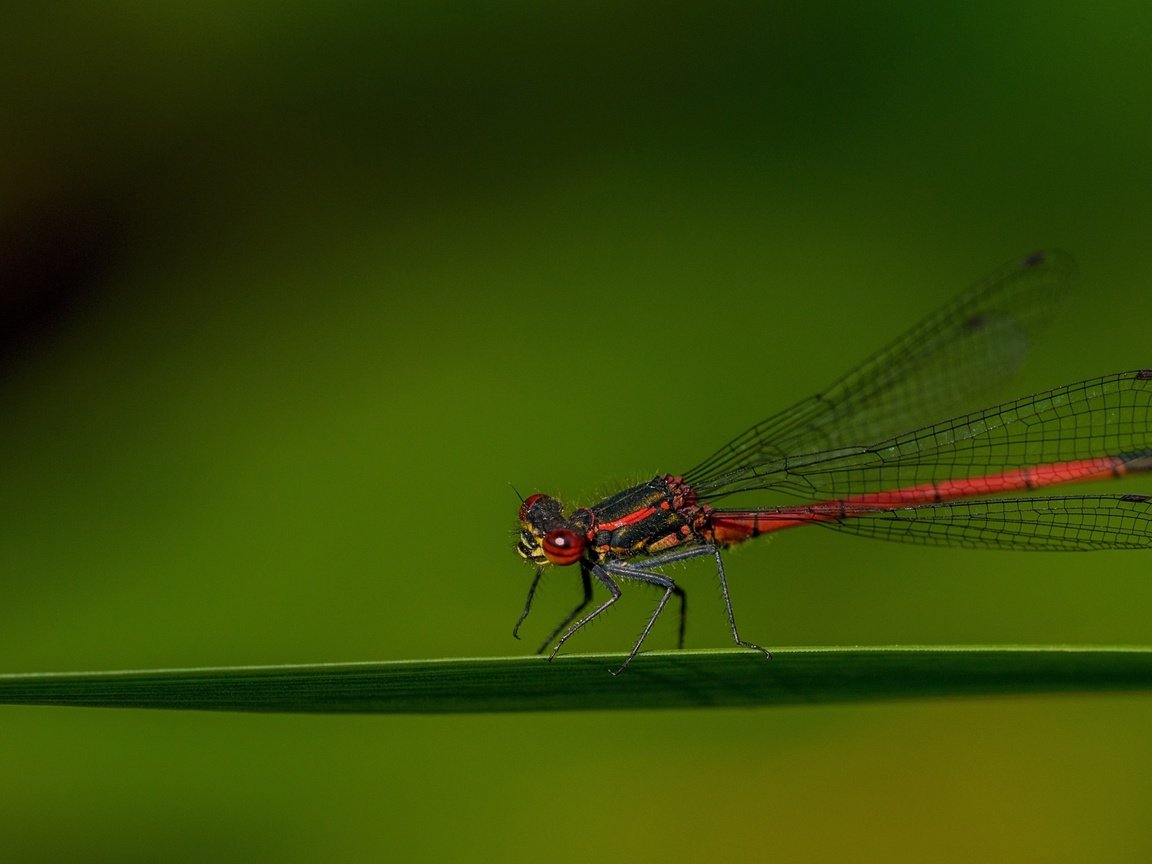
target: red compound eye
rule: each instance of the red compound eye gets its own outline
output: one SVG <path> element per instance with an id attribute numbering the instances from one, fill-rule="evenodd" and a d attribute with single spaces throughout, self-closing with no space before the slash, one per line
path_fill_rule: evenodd
<path id="1" fill-rule="evenodd" d="M 573 564 L 580 560 L 585 544 L 585 538 L 574 531 L 567 529 L 558 529 L 547 532 L 542 543 L 544 554 L 554 565 L 565 566 Z"/>

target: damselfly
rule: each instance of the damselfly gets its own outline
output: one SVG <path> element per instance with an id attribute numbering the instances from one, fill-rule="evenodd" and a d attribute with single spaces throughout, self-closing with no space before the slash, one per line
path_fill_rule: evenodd
<path id="1" fill-rule="evenodd" d="M 765 649 L 742 638 L 737 628 L 722 555 L 725 547 L 786 528 L 815 525 L 870 537 L 918 543 L 1017 550 L 1084 550 L 1152 547 L 1152 496 L 1127 494 L 1062 496 L 990 497 L 1071 482 L 1110 478 L 1152 469 L 1152 369 L 1134 370 L 1082 381 L 939 422 L 1018 367 L 1034 337 L 1070 284 L 1073 267 L 1067 255 L 1050 251 L 1031 254 L 939 309 L 822 393 L 754 425 L 687 473 L 662 475 L 568 514 L 558 499 L 535 493 L 522 501 L 517 552 L 537 568 L 514 636 L 527 616 L 542 575 L 549 565 L 579 567 L 583 599 L 546 639 L 538 653 L 552 645 L 551 660 L 568 639 L 620 600 L 620 579 L 650 584 L 664 593 L 619 671 L 631 662 L 672 596 L 680 601 L 679 645 L 684 639 L 685 592 L 662 568 L 699 556 L 712 557 L 734 642 L 769 655 Z M 716 506 L 731 495 L 770 491 L 807 499 L 808 503 L 733 509 Z M 584 617 L 596 583 L 608 591 L 608 597 Z"/>

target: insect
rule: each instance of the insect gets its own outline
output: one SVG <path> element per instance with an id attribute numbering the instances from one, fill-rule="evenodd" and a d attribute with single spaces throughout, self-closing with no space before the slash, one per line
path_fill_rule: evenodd
<path id="1" fill-rule="evenodd" d="M 917 543 L 1016 550 L 1084 550 L 1152 547 L 1152 495 L 997 496 L 1003 493 L 1029 493 L 1051 485 L 1116 477 L 1152 469 L 1152 369 L 1133 370 L 1079 382 L 940 421 L 1015 370 L 1072 281 L 1074 266 L 1066 254 L 1046 250 L 1019 260 L 936 311 L 821 393 L 754 425 L 686 473 L 661 475 L 569 513 L 558 499 L 537 493 L 521 501 L 517 553 L 537 568 L 514 632 L 517 637 L 547 567 L 576 567 L 582 579 L 583 599 L 550 634 L 537 653 L 551 646 L 550 661 L 570 638 L 621 599 L 621 580 L 649 584 L 663 591 L 659 603 L 617 673 L 629 666 L 672 596 L 680 605 L 679 646 L 684 644 L 686 592 L 662 569 L 698 556 L 713 558 L 732 637 L 738 645 L 770 655 L 765 649 L 742 638 L 737 627 L 722 552 L 727 547 L 780 530 L 811 525 L 882 539 Z M 746 493 L 776 493 L 807 502 L 725 510 L 724 499 Z M 592 601 L 594 583 L 606 589 L 609 597 L 581 617 Z"/>

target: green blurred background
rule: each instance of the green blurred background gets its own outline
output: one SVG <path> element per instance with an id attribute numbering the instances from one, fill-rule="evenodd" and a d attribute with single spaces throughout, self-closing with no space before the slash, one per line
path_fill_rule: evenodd
<path id="1" fill-rule="evenodd" d="M 517 487 L 579 501 L 659 471 L 683 470 L 751 422 L 819 388 L 933 307 L 1013 256 L 1054 244 L 1078 256 L 1082 287 L 1015 390 L 1152 364 L 1147 323 L 1152 317 L 1152 11 L 1141 3 L 747 4 L 320 3 L 148 4 L 116 1 L 6 10 L 0 43 L 0 670 L 16 672 L 495 655 L 529 652 L 579 594 L 571 573 L 550 579 L 519 643 L 509 636 L 532 572 L 512 552 Z M 0 835 L 9 861 L 272 861 L 457 860 L 1149 861 L 1152 701 L 1145 697 L 1066 697 L 775 710 L 454 717 L 281 717 L 24 708 L 0 709 Z M 745 635 L 767 645 L 1017 642 L 1149 643 L 1152 558 L 1137 554 L 1013 555 L 891 546 L 812 530 L 730 555 L 730 576 Z M 726 647 L 724 615 L 707 565 L 682 573 L 693 599 L 690 646 Z M 574 650 L 624 650 L 656 598 L 637 589 Z M 670 647 L 675 626 L 662 621 L 650 647 Z"/>

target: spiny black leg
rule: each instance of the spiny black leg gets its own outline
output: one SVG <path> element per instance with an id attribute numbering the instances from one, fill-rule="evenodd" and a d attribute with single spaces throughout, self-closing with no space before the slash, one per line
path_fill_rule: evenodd
<path id="1" fill-rule="evenodd" d="M 714 547 L 707 545 L 676 550 L 658 555 L 643 561 L 643 568 L 628 564 L 621 563 L 616 566 L 620 569 L 608 568 L 613 572 L 617 572 L 621 575 L 630 576 L 632 570 L 651 573 L 653 569 L 704 555 L 712 554 L 716 551 Z M 685 640 L 686 620 L 686 592 L 673 582 L 669 580 L 675 586 L 671 592 L 680 598 L 680 616 L 678 642 L 678 648 L 683 649 Z M 662 582 L 654 582 L 661 587 L 666 587 Z M 659 575 L 652 573 L 653 577 Z"/>
<path id="2" fill-rule="evenodd" d="M 719 580 L 726 611 L 734 641 L 739 645 L 763 653 L 767 659 L 771 659 L 771 652 L 753 643 L 743 640 L 740 636 L 736 625 L 722 559 L 719 549 L 712 547 L 717 565 L 717 573 Z"/>
<path id="3" fill-rule="evenodd" d="M 524 608 L 513 630 L 513 634 L 514 638 L 519 639 L 518 631 L 529 613 L 534 595 L 542 576 L 543 568 L 538 567 L 536 571 L 528 592 Z"/>
<path id="4" fill-rule="evenodd" d="M 683 641 L 685 592 L 669 577 L 627 564 L 617 564 L 608 566 L 609 572 L 622 577 L 644 582 L 662 588 L 664 592 L 658 604 L 628 656 L 619 669 L 613 671 L 613 675 L 620 675 L 636 655 L 672 595 L 676 594 L 680 596 L 682 605 L 681 611 L 680 634 L 681 646 Z"/>
<path id="5" fill-rule="evenodd" d="M 581 572 L 583 591 L 583 599 L 572 611 L 552 632 L 538 649 L 537 654 L 543 653 L 557 636 L 569 625 L 590 602 L 592 597 L 592 587 L 590 573 L 586 565 L 581 562 Z"/>
<path id="6" fill-rule="evenodd" d="M 619 599 L 622 593 L 619 587 L 611 578 L 606 570 L 598 564 L 591 567 L 591 572 L 596 576 L 597 580 L 607 588 L 612 595 L 607 600 L 573 625 L 558 640 L 548 658 L 550 662 L 554 659 L 563 644 L 573 635 L 605 611 Z"/>
<path id="7" fill-rule="evenodd" d="M 624 671 L 636 655 L 653 626 L 656 620 L 664 609 L 669 597 L 673 593 L 674 587 L 668 587 L 663 593 L 657 607 L 649 619 L 640 636 L 637 640 L 626 659 L 618 669 L 609 671 L 616 677 Z"/>
<path id="8" fill-rule="evenodd" d="M 684 648 L 685 638 L 686 616 L 686 592 L 678 585 L 674 588 L 672 593 L 679 597 L 680 601 L 679 629 L 678 642 L 678 649 L 682 650 Z"/>

